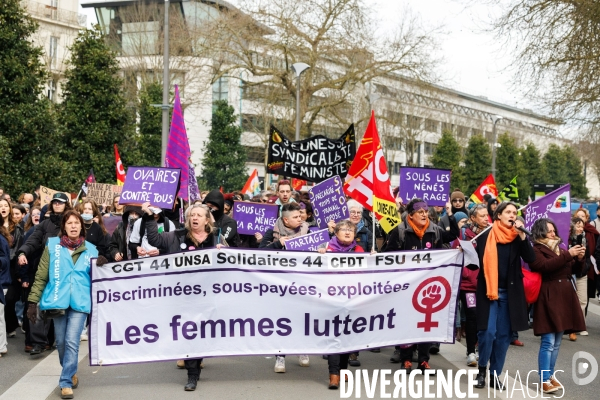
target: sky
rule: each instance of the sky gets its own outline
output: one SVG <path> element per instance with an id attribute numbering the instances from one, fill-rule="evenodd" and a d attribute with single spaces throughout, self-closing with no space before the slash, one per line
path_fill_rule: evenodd
<path id="1" fill-rule="evenodd" d="M 434 83 L 473 95 L 486 97 L 491 100 L 515 107 L 532 109 L 541 112 L 533 103 L 511 89 L 511 72 L 507 68 L 512 60 L 512 55 L 503 50 L 494 36 L 485 29 L 490 19 L 490 15 L 498 11 L 489 1 L 459 0 L 364 0 L 365 4 L 371 7 L 375 18 L 381 22 L 378 28 L 384 32 L 393 30 L 400 16 L 408 9 L 418 17 L 425 29 L 433 31 L 436 27 L 435 37 L 439 45 L 438 49 L 444 61 L 438 68 L 439 80 Z M 81 9 L 80 12 L 88 16 L 88 24 L 95 22 L 96 18 L 92 9 Z M 235 5 L 238 0 L 228 0 Z"/>

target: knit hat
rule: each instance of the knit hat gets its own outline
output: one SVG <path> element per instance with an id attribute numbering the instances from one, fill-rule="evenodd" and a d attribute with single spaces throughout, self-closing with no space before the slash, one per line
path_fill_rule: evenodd
<path id="1" fill-rule="evenodd" d="M 452 201 L 456 199 L 463 199 L 461 200 L 465 201 L 465 195 L 459 190 L 457 189 L 452 192 L 450 197 L 450 201 Z"/>
<path id="2" fill-rule="evenodd" d="M 465 213 L 461 211 L 454 214 L 455 220 L 458 222 L 463 219 L 467 219 L 468 218 L 466 214 Z"/>

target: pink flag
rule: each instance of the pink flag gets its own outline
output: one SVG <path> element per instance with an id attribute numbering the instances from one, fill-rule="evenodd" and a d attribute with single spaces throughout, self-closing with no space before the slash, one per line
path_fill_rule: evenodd
<path id="1" fill-rule="evenodd" d="M 183 117 L 179 92 L 177 84 L 175 86 L 175 95 L 173 112 L 165 160 L 165 167 L 174 168 L 178 168 L 181 170 L 180 179 L 180 188 L 177 196 L 189 201 L 189 192 L 194 189 L 189 187 L 190 181 L 190 164 L 191 152 Z"/>

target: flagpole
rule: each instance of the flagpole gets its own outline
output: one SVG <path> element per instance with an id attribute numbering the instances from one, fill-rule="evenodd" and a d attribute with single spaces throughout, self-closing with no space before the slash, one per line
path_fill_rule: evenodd
<path id="1" fill-rule="evenodd" d="M 72 204 L 73 207 L 76 203 L 77 203 L 82 192 L 81 188 L 76 198 Z"/>

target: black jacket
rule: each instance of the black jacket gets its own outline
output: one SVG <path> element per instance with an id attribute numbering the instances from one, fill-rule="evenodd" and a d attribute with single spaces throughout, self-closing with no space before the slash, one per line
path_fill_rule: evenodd
<path id="1" fill-rule="evenodd" d="M 148 242 L 151 245 L 158 248 L 161 254 L 170 254 L 185 251 L 182 247 L 186 240 L 187 229 L 183 228 L 168 232 L 158 233 L 158 226 L 156 221 L 152 218 L 146 222 L 146 231 Z M 218 242 L 219 244 L 219 237 L 217 231 L 207 237 L 208 239 L 198 245 L 197 249 L 204 248 L 210 248 L 215 247 Z"/>
<path id="2" fill-rule="evenodd" d="M 443 236 L 442 229 L 437 225 L 431 222 L 426 230 L 422 239 L 419 239 L 410 225 L 405 220 L 396 228 L 395 228 L 389 233 L 388 238 L 381 252 L 386 252 L 408 250 L 416 250 L 439 249 L 443 247 Z"/>
<path id="3" fill-rule="evenodd" d="M 510 244 L 510 261 L 508 273 L 508 283 L 507 287 L 508 305 L 512 331 L 521 331 L 529 329 L 527 303 L 526 304 L 523 282 L 523 276 L 521 268 L 521 258 L 528 263 L 535 261 L 535 255 L 531 244 L 527 238 L 523 241 L 519 236 Z M 484 268 L 483 258 L 490 229 L 477 238 L 477 250 L 479 258 L 480 268 L 477 280 L 476 302 L 477 326 L 477 330 L 487 330 L 488 324 L 490 305 L 492 301 L 487 298 L 487 291 Z"/>
<path id="4" fill-rule="evenodd" d="M 25 254 L 31 267 L 33 264 L 37 269 L 37 265 L 46 245 L 47 239 L 58 236 L 60 232 L 60 225 L 62 217 L 62 214 L 53 214 L 48 218 L 46 218 L 38 224 L 33 232 L 22 246 L 18 250 L 17 254 Z"/>
<path id="5" fill-rule="evenodd" d="M 127 206 L 123 215 L 122 220 L 114 231 L 111 238 L 108 248 L 108 252 L 110 256 L 109 260 L 114 261 L 116 253 L 121 253 L 124 259 L 127 259 L 127 247 L 128 245 L 126 235 L 126 231 L 129 221 L 128 222 L 129 215 L 131 211 L 135 211 L 140 217 L 144 214 L 142 212 L 141 207 Z M 131 259 L 137 259 L 137 253 L 131 252 Z"/>
<path id="6" fill-rule="evenodd" d="M 223 194 L 218 190 L 216 189 L 209 192 L 202 203 L 210 203 L 218 207 L 218 210 L 212 212 L 213 217 L 215 220 L 215 227 L 218 228 L 220 234 L 226 241 L 229 247 L 240 247 L 241 240 L 237 231 L 237 226 L 236 221 L 227 215 L 224 214 L 224 199 Z"/>
<path id="7" fill-rule="evenodd" d="M 95 245 L 98 251 L 98 254 L 103 256 L 109 259 L 108 246 L 105 236 L 99 224 L 94 222 L 89 226 L 85 226 L 86 232 L 86 241 L 87 241 Z"/>

